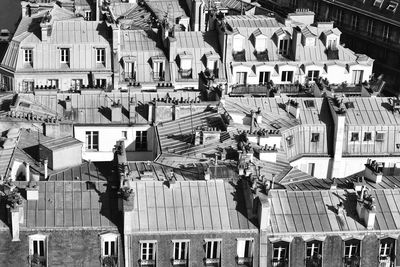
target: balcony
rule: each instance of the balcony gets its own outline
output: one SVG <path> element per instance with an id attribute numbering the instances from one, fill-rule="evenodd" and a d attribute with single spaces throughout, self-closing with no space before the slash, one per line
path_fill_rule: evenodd
<path id="1" fill-rule="evenodd" d="M 204 261 L 205 265 L 208 266 L 220 266 L 220 258 L 205 258 Z"/>
<path id="2" fill-rule="evenodd" d="M 136 81 L 136 72 L 125 72 L 125 71 L 121 73 L 121 75 L 122 79 L 126 82 L 132 82 Z"/>
<path id="3" fill-rule="evenodd" d="M 357 256 L 354 256 L 350 257 L 345 257 L 343 258 L 344 264 L 345 267 L 360 267 L 360 258 Z"/>
<path id="4" fill-rule="evenodd" d="M 192 79 L 192 69 L 185 70 L 183 69 L 179 69 L 178 73 L 179 75 L 179 79 Z"/>
<path id="5" fill-rule="evenodd" d="M 30 255 L 28 259 L 30 267 L 47 267 L 47 264 L 46 257 L 42 256 L 39 256 L 35 254 L 36 255 Z"/>
<path id="6" fill-rule="evenodd" d="M 255 51 L 254 54 L 258 61 L 264 62 L 269 61 L 268 52 L 267 50 L 263 51 Z"/>
<path id="7" fill-rule="evenodd" d="M 245 54 L 245 50 L 241 50 L 243 51 L 233 51 L 233 57 L 234 61 L 241 62 L 245 62 L 246 60 Z"/>
<path id="8" fill-rule="evenodd" d="M 171 261 L 173 266 L 187 266 L 188 262 L 188 260 L 186 259 L 172 259 Z"/>
<path id="9" fill-rule="evenodd" d="M 118 257 L 116 256 L 108 256 L 104 257 L 101 257 L 101 266 L 104 267 L 117 267 L 118 265 Z"/>
<path id="10" fill-rule="evenodd" d="M 288 260 L 286 259 L 273 259 L 272 262 L 272 266 L 275 267 L 288 267 Z"/>
<path id="11" fill-rule="evenodd" d="M 338 50 L 337 48 L 328 48 L 327 50 L 326 48 L 326 52 L 325 50 L 328 60 L 337 60 L 339 59 L 339 55 Z"/>
<path id="12" fill-rule="evenodd" d="M 165 71 L 156 72 L 152 71 L 151 73 L 151 77 L 152 76 L 154 81 L 165 81 Z"/>
<path id="13" fill-rule="evenodd" d="M 320 255 L 314 255 L 316 256 L 306 258 L 306 267 L 321 267 L 322 265 L 322 256 Z"/>
<path id="14" fill-rule="evenodd" d="M 239 265 L 248 266 L 252 266 L 252 261 L 253 261 L 252 257 L 237 257 L 237 264 Z"/>
<path id="15" fill-rule="evenodd" d="M 266 84 L 262 84 L 258 85 L 233 85 L 231 91 L 230 95 L 252 95 L 269 96 L 270 90 L 271 89 L 270 85 Z"/>
<path id="16" fill-rule="evenodd" d="M 156 266 L 156 261 L 154 260 L 145 260 L 141 259 L 143 260 L 139 260 L 139 266 Z"/>

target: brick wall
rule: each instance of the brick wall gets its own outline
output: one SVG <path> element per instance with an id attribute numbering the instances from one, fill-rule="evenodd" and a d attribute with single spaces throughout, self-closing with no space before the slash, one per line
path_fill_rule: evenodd
<path id="1" fill-rule="evenodd" d="M 0 266 L 10 266 L 14 267 L 21 266 L 28 266 L 29 243 L 28 238 L 29 235 L 38 234 L 43 234 L 48 236 L 48 266 L 70 266 L 83 267 L 100 266 L 101 244 L 99 234 L 104 233 L 100 231 L 84 230 L 77 230 L 73 231 L 69 230 L 63 231 L 40 231 L 20 232 L 20 241 L 15 242 L 11 242 L 11 237 L 9 231 L 0 231 Z"/>
<path id="2" fill-rule="evenodd" d="M 174 234 L 174 233 L 162 235 L 133 235 L 127 237 L 127 242 L 131 243 L 130 262 L 129 266 L 138 266 L 138 261 L 140 258 L 140 245 L 139 241 L 150 240 L 157 240 L 157 266 L 171 266 L 171 261 L 173 254 L 173 245 L 172 240 L 186 239 L 190 240 L 189 259 L 189 267 L 197 267 L 204 266 L 203 261 L 205 256 L 204 241 L 206 239 L 222 239 L 222 246 L 221 255 L 222 266 L 229 266 L 231 267 L 238 266 L 236 262 L 237 250 L 237 238 L 254 238 L 253 259 L 253 266 L 258 266 L 258 255 L 259 249 L 258 244 L 259 244 L 257 231 L 249 232 L 245 233 L 236 233 L 232 232 L 228 233 L 216 233 L 204 234 L 206 233 L 196 234 L 191 233 L 185 234 Z"/>

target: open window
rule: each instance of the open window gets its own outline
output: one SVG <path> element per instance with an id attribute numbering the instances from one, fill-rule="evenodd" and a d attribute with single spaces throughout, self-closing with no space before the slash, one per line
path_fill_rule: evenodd
<path id="1" fill-rule="evenodd" d="M 273 244 L 273 251 L 272 262 L 272 266 L 288 266 L 289 256 L 289 244 L 290 243 L 281 241 L 282 242 L 277 242 Z"/>
<path id="2" fill-rule="evenodd" d="M 344 266 L 347 267 L 360 266 L 360 247 L 361 243 L 360 240 L 354 239 L 349 240 L 345 241 L 344 260 Z"/>
<path id="3" fill-rule="evenodd" d="M 379 262 L 380 266 L 385 266 L 389 267 L 394 265 L 395 257 L 395 239 L 391 238 L 385 238 L 380 240 L 379 253 Z"/>
<path id="4" fill-rule="evenodd" d="M 30 266 L 39 266 L 46 267 L 48 266 L 47 261 L 47 236 L 39 234 L 35 234 L 28 237 L 29 243 L 29 262 Z"/>
<path id="5" fill-rule="evenodd" d="M 188 266 L 189 252 L 189 244 L 190 244 L 189 240 L 173 240 L 173 255 L 172 262 L 173 266 Z"/>
<path id="6" fill-rule="evenodd" d="M 179 68 L 180 78 L 185 79 L 192 78 L 192 62 L 193 58 L 192 54 L 187 52 L 184 52 L 179 54 Z"/>
<path id="7" fill-rule="evenodd" d="M 275 32 L 277 48 L 278 48 L 278 54 L 281 55 L 285 56 L 289 54 L 290 40 L 290 34 L 286 31 L 281 28 Z"/>
<path id="8" fill-rule="evenodd" d="M 101 235 L 101 260 L 102 266 L 117 266 L 118 262 L 118 235 L 113 233 L 109 233 Z"/>
<path id="9" fill-rule="evenodd" d="M 218 74 L 219 66 L 218 67 L 219 58 L 220 58 L 218 54 L 211 52 L 205 54 L 206 62 L 206 70 L 215 77 L 218 78 Z"/>
<path id="10" fill-rule="evenodd" d="M 220 239 L 209 239 L 205 240 L 205 265 L 208 266 L 221 266 L 221 246 L 222 240 Z"/>
<path id="11" fill-rule="evenodd" d="M 242 266 L 252 266 L 253 256 L 253 239 L 238 239 L 237 242 L 237 263 Z"/>
<path id="12" fill-rule="evenodd" d="M 134 57 L 124 57 L 123 60 L 123 71 L 122 76 L 125 81 L 136 81 L 136 58 Z"/>
<path id="13" fill-rule="evenodd" d="M 153 57 L 152 59 L 153 71 L 152 75 L 154 80 L 159 81 L 164 81 L 165 79 L 165 58 L 163 57 Z"/>
<path id="14" fill-rule="evenodd" d="M 322 242 L 318 240 L 313 240 L 306 243 L 306 267 L 321 266 L 322 266 Z"/>

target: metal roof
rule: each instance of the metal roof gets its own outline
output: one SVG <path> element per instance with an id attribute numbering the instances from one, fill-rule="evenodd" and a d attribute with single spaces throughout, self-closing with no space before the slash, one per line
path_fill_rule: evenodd
<path id="1" fill-rule="evenodd" d="M 220 180 L 213 180 L 209 181 L 191 181 L 177 182 L 170 188 L 162 184 L 164 182 L 142 181 L 132 183 L 133 190 L 137 207 L 133 212 L 133 230 L 138 233 L 147 232 L 170 231 L 193 231 L 240 230 L 257 229 L 256 225 L 246 217 L 246 211 L 244 205 L 243 193 L 239 186 L 231 183 Z"/>
<path id="2" fill-rule="evenodd" d="M 53 139 L 43 142 L 41 142 L 41 145 L 53 151 L 62 149 L 78 145 L 82 145 L 82 142 L 72 137 L 68 137 L 63 137 L 55 139 Z"/>

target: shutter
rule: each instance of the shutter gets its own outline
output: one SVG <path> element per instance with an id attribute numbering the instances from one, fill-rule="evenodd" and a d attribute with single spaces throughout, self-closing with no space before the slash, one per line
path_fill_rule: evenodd
<path id="1" fill-rule="evenodd" d="M 376 235 L 366 235 L 362 241 L 361 244 L 361 266 L 369 267 L 373 267 L 378 266 L 379 248 L 379 240 Z"/>
<path id="2" fill-rule="evenodd" d="M 237 240 L 237 257 L 242 258 L 244 257 L 244 253 L 246 240 Z"/>
<path id="3" fill-rule="evenodd" d="M 295 267 L 304 267 L 305 265 L 305 244 L 304 240 L 300 237 L 295 237 L 291 243 L 290 248 L 290 254 L 289 260 L 290 266 Z"/>
<path id="4" fill-rule="evenodd" d="M 397 266 L 400 265 L 400 235 L 399 238 L 395 241 L 397 241 L 395 245 L 396 249 L 395 256 L 396 254 L 396 262 L 395 262 Z"/>
<path id="5" fill-rule="evenodd" d="M 269 267 L 272 267 L 272 263 L 273 249 L 273 245 L 268 239 L 266 243 L 267 251 L 267 265 L 265 266 Z"/>
<path id="6" fill-rule="evenodd" d="M 343 242 L 340 236 L 328 236 L 323 243 L 323 255 L 322 259 L 324 267 L 333 267 L 342 266 L 343 260 Z"/>

